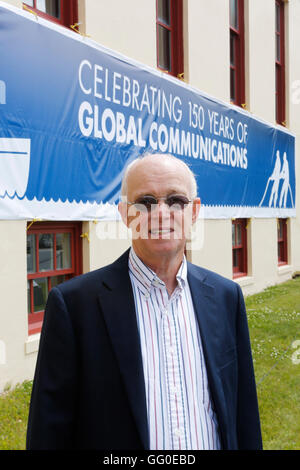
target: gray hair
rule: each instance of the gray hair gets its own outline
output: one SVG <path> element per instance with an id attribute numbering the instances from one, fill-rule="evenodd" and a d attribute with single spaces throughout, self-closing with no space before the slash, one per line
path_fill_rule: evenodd
<path id="1" fill-rule="evenodd" d="M 146 153 L 141 155 L 127 165 L 123 176 L 121 188 L 121 198 L 123 199 L 127 194 L 127 182 L 129 173 L 135 165 L 145 158 L 150 156 L 173 159 L 183 165 L 183 167 L 187 169 L 190 177 L 191 189 L 191 195 L 192 199 L 197 198 L 197 186 L 196 179 L 194 174 L 187 164 L 180 159 L 171 154 L 162 154 L 158 153 L 154 154 L 150 153 Z"/>

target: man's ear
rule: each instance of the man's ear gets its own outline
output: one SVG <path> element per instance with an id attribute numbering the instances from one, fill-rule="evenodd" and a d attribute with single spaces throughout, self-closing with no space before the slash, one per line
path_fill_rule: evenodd
<path id="1" fill-rule="evenodd" d="M 123 223 L 128 227 L 129 227 L 128 224 L 127 207 L 128 208 L 126 203 L 121 201 L 118 205 L 118 209 L 122 219 Z"/>
<path id="2" fill-rule="evenodd" d="M 196 221 L 198 217 L 201 205 L 201 201 L 200 198 L 195 198 L 193 201 L 193 205 L 192 220 L 193 225 Z"/>

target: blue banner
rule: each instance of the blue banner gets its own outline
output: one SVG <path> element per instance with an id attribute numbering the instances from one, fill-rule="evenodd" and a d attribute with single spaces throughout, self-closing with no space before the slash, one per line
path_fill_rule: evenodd
<path id="1" fill-rule="evenodd" d="M 0 2 L 0 219 L 35 218 L 71 220 L 107 219 L 116 217 L 115 205 L 119 199 L 122 176 L 126 164 L 141 154 L 147 152 L 171 153 L 185 161 L 196 175 L 198 190 L 207 217 L 295 217 L 295 137 L 285 129 L 257 119 L 246 111 L 219 101 L 180 81 L 104 48 L 87 38 Z"/>

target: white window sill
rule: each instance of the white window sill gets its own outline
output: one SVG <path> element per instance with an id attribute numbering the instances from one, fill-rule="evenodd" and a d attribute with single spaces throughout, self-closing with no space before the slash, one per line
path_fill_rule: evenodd
<path id="1" fill-rule="evenodd" d="M 254 284 L 254 277 L 252 276 L 242 276 L 244 277 L 236 278 L 233 280 L 238 283 L 241 286 L 239 287 L 244 287 L 249 286 Z"/>
<path id="2" fill-rule="evenodd" d="M 36 333 L 38 334 L 30 335 L 25 343 L 25 354 L 30 354 L 34 353 L 38 351 L 40 338 L 40 333 Z"/>
<path id="3" fill-rule="evenodd" d="M 293 273 L 293 269 L 291 265 L 281 265 L 283 266 L 278 266 L 278 271 L 277 271 L 279 276 L 282 275 L 292 274 Z"/>

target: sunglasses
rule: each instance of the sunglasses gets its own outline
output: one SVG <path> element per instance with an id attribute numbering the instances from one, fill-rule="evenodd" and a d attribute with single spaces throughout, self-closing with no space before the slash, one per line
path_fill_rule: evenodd
<path id="1" fill-rule="evenodd" d="M 136 206 L 138 210 L 146 212 L 146 211 L 150 212 L 152 207 L 156 208 L 160 200 L 164 201 L 171 211 L 182 211 L 192 200 L 188 199 L 185 195 L 171 195 L 164 197 L 156 198 L 150 195 L 145 195 L 140 197 L 134 202 L 129 202 L 126 204 Z"/>

